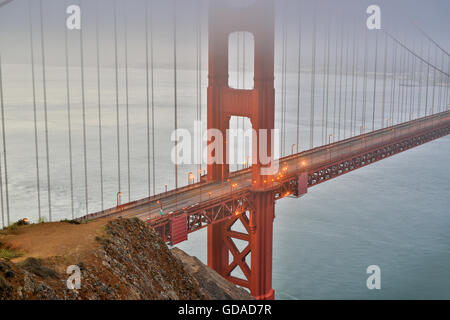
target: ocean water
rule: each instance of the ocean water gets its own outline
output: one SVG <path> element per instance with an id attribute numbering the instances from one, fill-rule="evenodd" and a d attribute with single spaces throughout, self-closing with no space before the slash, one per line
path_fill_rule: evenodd
<path id="1" fill-rule="evenodd" d="M 276 203 L 276 216 L 274 224 L 273 263 L 273 285 L 277 299 L 450 299 L 450 190 L 448 166 L 450 162 L 449 137 L 440 139 L 345 175 L 327 183 L 309 189 L 308 194 L 299 199 L 285 199 Z M 206 262 L 206 231 L 190 234 L 190 241 L 179 246 Z M 378 265 L 381 270 L 381 290 L 368 290 L 366 284 L 367 277 L 366 270 L 369 265 Z"/>
<path id="2" fill-rule="evenodd" d="M 450 298 L 450 172 L 450 137 L 445 137 L 312 188 L 301 199 L 284 199 L 276 204 L 273 251 L 273 285 L 278 299 L 419 299 L 435 299 Z M 124 69 L 120 69 L 119 94 L 121 166 L 120 170 L 121 184 L 119 189 L 117 156 L 114 69 L 102 68 L 102 109 L 104 208 L 115 206 L 117 191 L 123 191 L 125 201 L 148 196 L 145 76 L 145 69 L 130 68 L 129 116 L 129 145 L 127 139 Z M 36 184 L 33 108 L 29 65 L 4 65 L 4 80 L 7 160 L 10 222 L 25 217 L 37 222 L 39 216 Z M 81 103 L 79 69 L 71 68 L 71 103 L 72 113 L 74 217 L 101 209 L 96 69 L 86 68 L 86 125 L 88 184 L 88 208 L 86 208 Z M 64 68 L 48 67 L 49 160 L 51 184 L 52 220 L 71 218 L 70 181 L 67 113 Z M 174 185 L 174 166 L 170 160 L 173 142 L 169 139 L 174 126 L 172 72 L 167 70 L 157 70 L 155 76 L 155 172 L 155 189 L 151 186 L 151 193 L 163 191 L 166 183 L 170 190 Z M 179 70 L 179 126 L 191 130 L 196 118 L 195 71 Z M 42 90 L 39 72 L 37 78 L 37 105 L 41 216 L 49 219 Z M 318 146 L 332 133 L 334 100 L 333 87 L 329 92 L 329 128 L 322 131 L 323 77 L 317 75 L 314 145 Z M 287 131 L 286 154 L 296 141 L 297 75 L 288 74 L 287 111 Z M 310 75 L 305 73 L 302 77 L 299 150 L 309 149 Z M 206 263 L 206 233 L 205 230 L 189 235 L 189 241 L 179 246 Z M 368 265 L 378 265 L 381 269 L 381 290 L 367 290 Z M 356 131 L 361 130 L 362 78 L 358 77 L 358 113 Z M 375 130 L 381 126 L 381 88 L 377 88 Z M 196 170 L 196 165 L 180 166 L 179 179 L 181 185 L 187 184 L 187 173 Z M 350 124 L 347 112 L 346 130 L 335 125 L 335 139 L 348 137 Z M 371 130 L 372 100 L 371 94 L 367 104 L 367 128 Z M 280 76 L 276 81 L 278 111 L 275 124 L 279 128 Z M 203 90 L 202 118 L 205 119 L 206 90 Z M 3 215 L 6 223 L 7 209 L 4 201 Z M 342 94 L 342 118 L 346 109 Z M 232 128 L 240 123 L 233 118 Z M 125 151 L 130 147 L 130 161 Z M 207 86 L 204 73 L 203 89 Z M 373 79 L 369 78 L 368 85 L 370 89 Z M 417 98 L 413 110 L 418 110 Z M 4 176 L 2 151 L 2 171 Z"/>

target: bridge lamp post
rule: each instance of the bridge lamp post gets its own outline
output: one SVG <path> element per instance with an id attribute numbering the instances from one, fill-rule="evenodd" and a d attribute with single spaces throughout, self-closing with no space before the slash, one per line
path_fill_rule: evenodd
<path id="1" fill-rule="evenodd" d="M 360 128 L 360 134 L 363 134 L 363 130 L 365 129 L 365 125 L 361 125 Z"/>
<path id="2" fill-rule="evenodd" d="M 160 200 L 158 200 L 157 203 L 158 204 L 160 205 L 160 215 L 161 217 L 164 213 L 163 212 L 163 208 L 162 204 Z"/>
<path id="3" fill-rule="evenodd" d="M 386 126 L 388 127 L 392 121 L 391 117 L 390 119 L 389 117 L 386 121 Z"/>
<path id="4" fill-rule="evenodd" d="M 328 142 L 329 145 L 331 142 L 331 138 L 333 137 L 333 133 L 330 133 L 328 139 L 329 137 Z"/>
<path id="5" fill-rule="evenodd" d="M 194 184 L 195 180 L 195 178 L 192 172 L 189 172 L 188 177 L 188 185 L 193 184 Z"/>
<path id="6" fill-rule="evenodd" d="M 120 199 L 121 201 L 122 192 L 118 192 L 117 195 L 117 207 L 119 207 L 121 202 Z"/>
<path id="7" fill-rule="evenodd" d="M 165 193 L 169 192 L 168 191 L 168 186 L 169 185 L 165 184 Z"/>
<path id="8" fill-rule="evenodd" d="M 291 153 L 293 156 L 294 152 L 294 148 L 296 147 L 296 144 L 292 144 L 291 149 Z"/>

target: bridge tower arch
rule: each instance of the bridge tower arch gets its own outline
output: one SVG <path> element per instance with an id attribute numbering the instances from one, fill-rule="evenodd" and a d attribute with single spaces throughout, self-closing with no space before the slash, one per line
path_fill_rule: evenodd
<path id="1" fill-rule="evenodd" d="M 212 0 L 209 5 L 209 79 L 207 107 L 207 128 L 220 130 L 224 138 L 221 153 L 221 163 L 208 163 L 208 181 L 224 181 L 229 176 L 229 166 L 227 162 L 227 132 L 231 116 L 248 117 L 256 134 L 253 138 L 252 165 L 252 188 L 251 199 L 247 199 L 251 204 L 248 214 L 239 214 L 229 220 L 208 226 L 208 265 L 229 280 L 250 290 L 251 294 L 258 299 L 274 299 L 274 293 L 272 286 L 272 243 L 274 212 L 274 199 L 272 191 L 265 186 L 265 182 L 270 181 L 272 177 L 261 174 L 263 168 L 271 165 L 262 163 L 259 158 L 260 138 L 260 129 L 267 129 L 267 137 L 262 143 L 267 144 L 268 155 L 272 158 L 272 133 L 275 115 L 274 106 L 275 99 L 274 78 L 274 0 L 258 0 L 247 6 L 233 6 L 226 0 Z M 228 84 L 228 55 L 229 35 L 234 32 L 248 32 L 254 35 L 254 89 L 248 90 L 230 88 Z M 237 220 L 241 221 L 248 234 L 240 234 L 230 229 Z M 248 241 L 248 245 L 240 252 L 233 243 L 232 238 Z M 231 272 L 238 266 L 242 269 L 246 279 L 241 279 L 231 276 Z M 251 253 L 251 266 L 246 265 L 245 258 Z M 212 143 L 213 138 L 209 137 L 208 144 Z M 233 261 L 228 258 L 231 252 Z"/>

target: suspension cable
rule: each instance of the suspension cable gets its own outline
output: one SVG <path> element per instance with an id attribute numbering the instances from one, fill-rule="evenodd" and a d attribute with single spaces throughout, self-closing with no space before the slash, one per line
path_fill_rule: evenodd
<path id="1" fill-rule="evenodd" d="M 332 135 L 333 139 L 334 140 L 336 136 L 336 117 L 337 97 L 337 91 L 338 61 L 338 53 L 339 33 L 338 28 L 336 28 L 336 32 L 335 51 L 335 58 L 334 79 L 334 95 L 333 116 L 333 131 Z"/>
<path id="2" fill-rule="evenodd" d="M 125 88 L 126 110 L 126 129 L 127 151 L 127 169 L 128 201 L 131 202 L 131 178 L 130 155 L 130 135 L 129 112 L 129 81 L 128 58 L 128 24 L 127 11 L 124 7 L 124 30 L 125 52 Z"/>
<path id="3" fill-rule="evenodd" d="M 365 31 L 364 42 L 364 63 L 363 72 L 364 76 L 363 85 L 363 104 L 362 113 L 361 128 L 360 133 L 366 132 L 365 131 L 366 110 L 367 85 L 367 68 L 368 48 L 367 31 Z"/>
<path id="4" fill-rule="evenodd" d="M 155 149 L 155 110 L 154 87 L 154 50 L 153 27 L 153 0 L 150 0 L 150 7 L 151 11 L 150 16 L 150 54 L 151 76 L 151 115 L 152 119 L 151 123 L 152 127 L 152 169 L 153 175 L 152 179 L 153 189 L 153 195 L 157 194 L 156 193 L 156 172 Z"/>
<path id="5" fill-rule="evenodd" d="M 202 94 L 201 67 L 202 69 L 201 62 L 201 39 L 202 33 L 201 31 L 202 25 L 201 21 L 202 17 L 201 11 L 202 7 L 201 5 L 201 1 L 199 0 L 197 6 L 198 4 L 197 13 L 197 33 L 196 37 L 197 53 L 197 120 L 201 125 L 202 115 Z M 198 154 L 198 160 L 199 162 L 197 167 L 198 181 L 202 180 L 201 179 L 202 167 L 202 153 L 203 145 L 202 136 L 203 135 L 199 134 L 199 139 L 198 143 L 199 147 Z M 200 131 L 203 129 L 200 127 Z"/>
<path id="6" fill-rule="evenodd" d="M 285 141 L 286 133 L 285 135 L 286 127 L 285 129 L 286 123 L 285 125 L 286 117 L 286 105 L 285 100 L 286 96 L 285 91 L 286 93 L 286 62 L 287 40 L 287 32 L 286 19 L 284 19 L 283 24 L 283 28 L 282 33 L 283 31 L 282 54 L 282 78 L 281 101 L 282 99 L 281 106 L 281 151 L 283 156 L 285 153 Z M 286 15 L 286 7 L 283 14 Z"/>
<path id="7" fill-rule="evenodd" d="M 315 83 L 316 69 L 315 71 L 316 65 L 316 30 L 316 12 L 314 8 L 313 21 L 313 33 L 312 38 L 313 36 L 312 57 L 312 64 L 311 87 L 311 101 L 310 124 L 310 147 L 312 150 L 314 143 L 314 118 L 315 96 Z"/>
<path id="8" fill-rule="evenodd" d="M 356 39 L 357 37 L 356 32 L 356 28 L 353 28 L 353 38 L 352 59 L 352 81 L 351 88 L 352 86 L 351 103 L 350 132 L 350 136 L 353 136 L 353 122 L 354 116 L 355 100 L 355 69 L 356 63 L 355 65 L 356 55 Z"/>
<path id="9" fill-rule="evenodd" d="M 420 117 L 421 106 L 422 102 L 422 87 L 423 69 L 423 62 L 422 64 L 420 60 L 419 62 L 419 81 L 418 100 L 417 117 Z M 421 57 L 423 54 L 423 41 L 421 41 L 420 52 Z"/>
<path id="10" fill-rule="evenodd" d="M 4 115 L 4 100 L 3 81 L 2 60 L 0 55 L 0 102 L 2 122 L 2 130 L 3 152 L 4 164 L 5 186 L 6 206 L 7 222 L 7 226 L 11 225 L 10 224 L 9 204 L 8 185 L 7 162 L 6 143 L 6 139 Z M 3 186 L 0 191 L 1 191 L 1 200 L 2 212 L 3 226 L 4 224 L 3 201 Z M 2 181 L 0 179 L 0 185 L 2 185 Z M 0 175 L 1 177 L 1 170 Z"/>
<path id="11" fill-rule="evenodd" d="M 84 56 L 83 33 L 83 28 L 80 28 L 79 32 L 80 38 L 80 55 L 81 87 L 82 108 L 83 128 L 83 146 L 84 168 L 84 172 L 85 178 L 84 176 L 85 188 L 85 202 L 86 214 L 90 213 L 89 212 L 88 207 L 88 178 L 87 155 L 87 149 L 86 126 L 86 113 L 85 92 L 84 69 Z M 82 4 L 82 0 L 80 0 L 80 7 Z"/>
<path id="12" fill-rule="evenodd" d="M 326 54 L 327 39 L 325 35 L 324 44 L 325 50 L 323 50 L 323 63 L 322 82 L 322 117 L 321 130 L 322 134 L 321 141 L 322 139 L 322 144 L 325 144 L 325 137 L 324 139 L 325 134 L 324 129 L 325 131 L 325 101 L 326 91 L 325 93 L 326 81 L 325 73 L 326 67 L 326 58 L 327 52 Z"/>
<path id="13" fill-rule="evenodd" d="M 37 119 L 37 112 L 36 89 L 35 72 L 34 49 L 34 41 L 33 30 L 32 15 L 31 0 L 29 0 L 28 3 L 29 32 L 30 38 L 29 37 L 30 45 L 31 72 L 32 82 L 33 108 L 34 133 L 35 151 L 36 177 L 37 192 L 38 212 L 38 221 L 40 221 L 42 217 L 41 210 L 41 194 L 40 181 L 39 158 L 38 138 Z"/>
<path id="14" fill-rule="evenodd" d="M 349 48 L 349 44 L 350 43 L 347 43 L 346 47 L 345 60 L 345 88 L 344 93 L 345 91 L 344 98 L 344 113 L 343 131 L 344 140 L 346 137 L 346 131 L 347 125 L 346 127 L 347 119 L 347 105 L 348 85 L 348 66 Z M 349 37 L 348 36 L 347 41 L 349 42 Z"/>
<path id="15" fill-rule="evenodd" d="M 374 82 L 373 97 L 372 116 L 372 131 L 376 130 L 375 129 L 375 121 L 376 103 L 376 99 L 377 79 L 377 73 L 378 53 L 378 32 L 375 32 L 375 51 L 374 74 Z"/>
<path id="16" fill-rule="evenodd" d="M 176 133 L 178 126 L 178 112 L 177 108 L 178 100 L 177 102 L 178 97 L 177 84 L 177 19 L 176 15 L 177 11 L 177 0 L 174 0 L 173 5 L 174 3 L 173 12 L 173 48 L 174 70 L 174 128 Z M 175 188 L 178 189 L 178 153 L 178 138 L 175 132 L 176 137 L 175 138 Z"/>
<path id="17" fill-rule="evenodd" d="M 118 174 L 118 192 L 122 191 L 121 190 L 121 175 L 120 142 L 120 126 L 119 103 L 119 86 L 118 81 L 119 83 L 118 76 L 118 50 L 117 27 L 117 0 L 114 0 L 114 44 L 115 66 L 115 84 L 116 114 L 116 118 L 117 152 Z"/>
<path id="18" fill-rule="evenodd" d="M 326 110 L 325 133 L 324 142 L 326 145 L 326 138 L 328 134 L 329 109 L 329 92 L 330 72 L 330 58 L 331 38 L 331 24 L 328 20 L 327 29 L 327 52 L 326 73 L 326 107 L 325 105 Z"/>
<path id="19" fill-rule="evenodd" d="M 299 18 L 298 35 L 299 33 L 298 40 L 298 73 L 297 86 L 298 84 L 297 91 L 297 125 L 296 140 L 297 154 L 299 150 L 300 128 L 300 109 L 301 101 L 300 103 L 301 95 L 301 59 L 302 39 L 302 35 L 301 33 L 302 29 L 301 24 L 302 20 L 303 19 Z"/>
<path id="20" fill-rule="evenodd" d="M 343 68 L 343 57 L 344 37 L 344 30 L 343 25 L 341 25 L 340 32 L 340 37 L 341 43 L 340 48 L 340 52 L 339 73 L 339 101 L 338 122 L 338 133 L 337 131 L 338 140 L 340 140 L 341 128 L 341 120 L 342 100 L 342 88 Z"/>
<path id="21" fill-rule="evenodd" d="M 396 81 L 397 61 L 397 43 L 393 41 L 393 48 L 392 69 L 392 73 L 391 88 L 391 92 L 390 115 L 390 124 L 392 127 L 394 119 L 395 101 L 395 87 Z"/>
<path id="22" fill-rule="evenodd" d="M 48 137 L 48 119 L 47 100 L 46 77 L 46 69 L 45 46 L 44 32 L 43 11 L 43 5 L 42 0 L 40 0 L 39 10 L 40 18 L 41 47 L 42 65 L 42 76 L 43 90 L 44 110 L 45 132 L 46 159 L 47 173 L 47 183 L 48 199 L 48 203 L 49 221 L 52 222 L 51 193 L 50 166 L 49 148 Z"/>
<path id="23" fill-rule="evenodd" d="M 67 112 L 68 133 L 69 153 L 69 163 L 70 185 L 70 193 L 71 209 L 72 219 L 76 218 L 75 217 L 74 206 L 74 201 L 73 178 L 73 165 L 72 142 L 72 135 L 71 112 L 71 103 L 70 84 L 69 61 L 68 35 L 67 29 L 64 25 L 64 33 L 65 55 L 65 61 L 66 83 L 66 90 Z"/>
<path id="24" fill-rule="evenodd" d="M 99 0 L 97 0 L 96 5 L 96 39 L 96 53 L 97 75 L 97 91 L 98 113 L 98 123 L 99 145 L 99 158 L 100 180 L 101 204 L 101 210 L 104 211 L 104 194 L 103 161 L 103 153 L 102 130 L 102 111 L 101 88 L 101 81 L 100 58 L 100 49 L 99 40 L 100 42 L 99 33 Z"/>
<path id="25" fill-rule="evenodd" d="M 380 128 L 384 128 L 385 124 L 384 120 L 385 118 L 385 111 L 386 95 L 387 75 L 387 68 L 388 48 L 388 39 L 386 35 L 385 34 L 384 41 L 384 50 L 384 58 L 383 77 L 383 84 L 382 103 L 381 122 Z"/>

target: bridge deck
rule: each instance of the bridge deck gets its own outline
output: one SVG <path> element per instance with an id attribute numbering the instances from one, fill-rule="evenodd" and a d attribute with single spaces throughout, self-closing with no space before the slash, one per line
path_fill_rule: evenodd
<path id="1" fill-rule="evenodd" d="M 279 159 L 280 173 L 271 181 L 267 181 L 267 188 L 274 191 L 274 196 L 276 200 L 289 195 L 295 195 L 298 188 L 298 177 L 302 174 L 307 174 L 307 187 L 310 187 L 371 163 L 448 134 L 450 129 L 450 111 L 414 120 L 351 138 Z M 230 175 L 229 180 L 222 182 L 204 182 L 195 184 L 165 193 L 85 216 L 81 219 L 94 219 L 107 216 L 137 217 L 156 227 L 165 227 L 166 241 L 170 219 L 175 216 L 185 214 L 191 217 L 187 232 L 192 232 L 209 224 L 227 218 L 227 213 L 216 211 L 214 216 L 194 217 L 202 214 L 216 206 L 223 206 L 225 202 L 240 199 L 250 193 L 252 185 L 251 174 L 251 169 L 244 169 Z M 161 207 L 163 213 L 161 217 Z"/>

